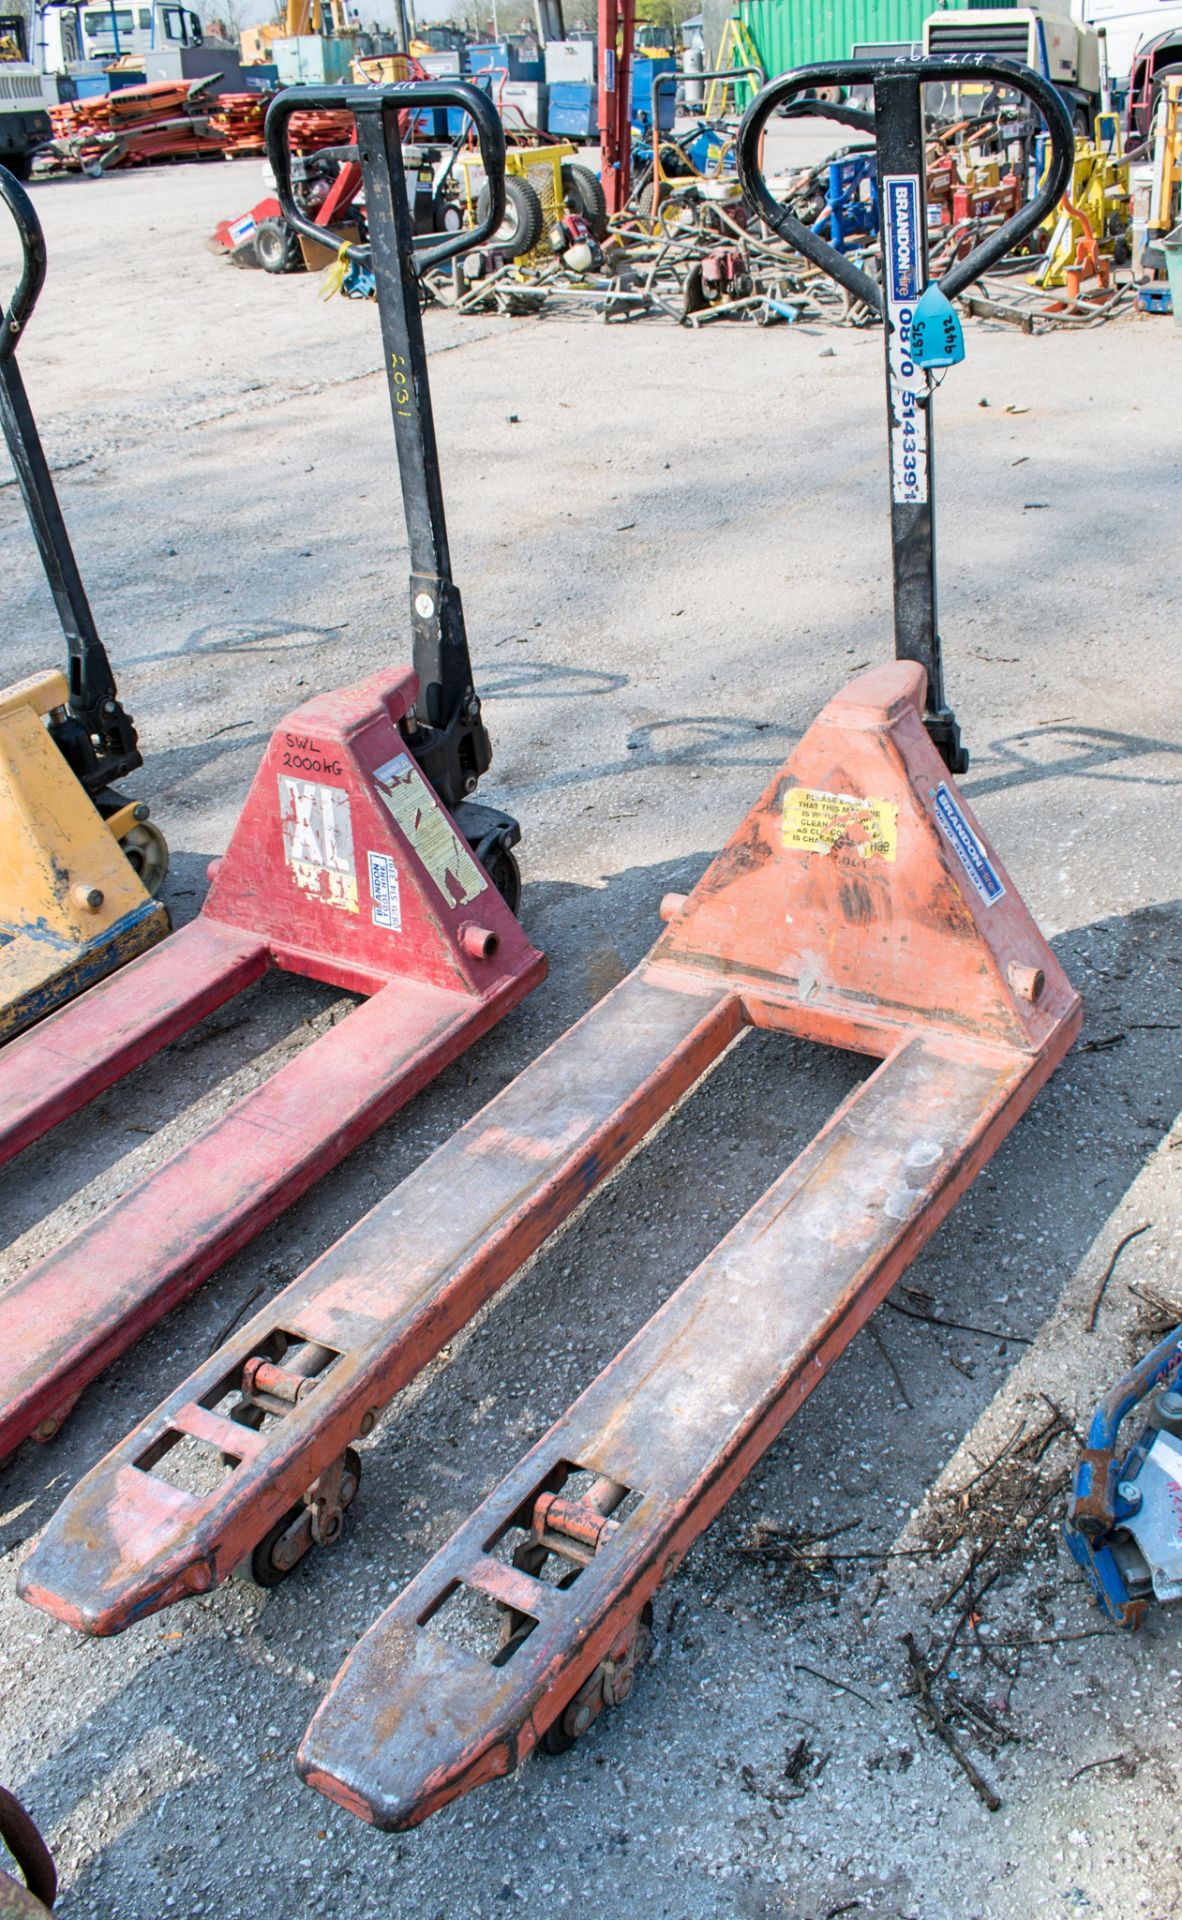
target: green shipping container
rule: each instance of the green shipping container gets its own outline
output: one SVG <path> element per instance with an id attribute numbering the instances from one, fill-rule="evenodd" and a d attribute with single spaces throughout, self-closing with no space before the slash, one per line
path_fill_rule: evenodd
<path id="1" fill-rule="evenodd" d="M 937 0 L 739 0 L 738 15 L 750 34 L 768 78 L 812 62 L 848 59 L 854 44 L 921 42 L 924 19 L 936 10 Z M 951 10 L 963 10 L 969 0 L 951 0 Z"/>

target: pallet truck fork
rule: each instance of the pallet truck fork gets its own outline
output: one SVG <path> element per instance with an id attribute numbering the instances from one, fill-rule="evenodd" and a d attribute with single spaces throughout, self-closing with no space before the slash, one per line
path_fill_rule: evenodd
<path id="1" fill-rule="evenodd" d="M 0 1053 L 0 1162 L 14 1154 L 275 966 L 369 998 L 363 1004 L 0 1296 L 0 1459 L 28 1435 L 50 1438 L 90 1380 L 507 1012 L 544 976 L 545 964 L 517 924 L 516 821 L 469 798 L 492 758 L 475 691 L 459 594 L 452 581 L 397 123 L 402 106 L 459 108 L 475 121 L 492 189 L 488 230 L 503 218 L 504 134 L 486 96 L 465 85 L 297 90 L 274 101 L 267 122 L 272 164 L 293 226 L 301 224 L 287 182 L 286 121 L 295 110 L 345 106 L 356 113 L 410 553 L 414 662 L 308 701 L 276 729 L 199 917 L 160 946 Z M 474 242 L 452 235 L 421 253 L 424 267 Z"/>
<path id="2" fill-rule="evenodd" d="M 952 751 L 942 699 L 933 704 L 934 595 L 925 626 L 916 618 L 904 636 L 928 652 L 864 674 L 829 702 L 692 894 L 662 902 L 666 930 L 640 966 L 191 1377 L 76 1487 L 22 1569 L 22 1597 L 83 1631 L 105 1635 L 217 1583 L 247 1558 L 265 1583 L 280 1579 L 312 1544 L 335 1540 L 358 1467 L 350 1442 L 370 1432 L 387 1404 L 751 1026 L 869 1055 L 879 1064 L 805 1151 L 362 1639 L 311 1725 L 297 1763 L 307 1781 L 379 1827 L 409 1826 L 477 1783 L 508 1771 L 541 1739 L 560 1747 L 630 1692 L 647 1633 L 651 1597 L 976 1176 L 1063 1057 L 1079 1029 L 1081 1004 L 962 798 L 931 736 Z M 914 121 L 913 202 L 921 201 L 920 82 L 956 62 L 805 70 L 766 89 L 745 122 L 741 162 L 753 193 L 761 127 L 779 100 L 810 85 L 871 79 Z M 1005 249 L 1055 202 L 1072 150 L 1071 128 L 1055 94 L 1032 74 L 1004 71 L 1005 81 L 1031 94 L 1051 126 L 1055 153 L 1041 194 L 988 244 Z M 793 222 L 791 239 L 825 267 L 841 256 Z M 923 221 L 910 226 L 914 278 L 923 285 Z M 466 1643 L 484 1611 L 492 1630 L 484 1653 Z M 932 584 L 931 502 L 925 487 L 927 580 Z M 915 538 L 916 517 L 894 519 L 896 540 Z"/>
<path id="3" fill-rule="evenodd" d="M 166 908 L 154 898 L 168 868 L 168 849 L 144 802 L 128 800 L 113 785 L 143 765 L 132 720 L 120 703 L 113 674 L 80 575 L 15 353 L 44 285 L 47 261 L 41 221 L 25 188 L 0 166 L 0 195 L 14 221 L 22 251 L 21 279 L 0 324 L 0 423 L 66 641 L 67 671 L 46 670 L 0 691 L 0 1041 L 5 1041 L 159 940 L 170 930 Z"/>

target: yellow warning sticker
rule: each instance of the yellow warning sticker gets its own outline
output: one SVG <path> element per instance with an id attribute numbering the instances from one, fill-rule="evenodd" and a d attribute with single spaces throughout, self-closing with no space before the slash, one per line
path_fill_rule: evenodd
<path id="1" fill-rule="evenodd" d="M 893 862 L 897 859 L 898 805 L 888 801 L 798 787 L 790 789 L 784 797 L 782 820 L 782 845 L 796 850 L 826 854 L 841 842 L 864 859 L 878 857 Z"/>
<path id="2" fill-rule="evenodd" d="M 456 906 L 472 901 L 489 884 L 471 853 L 446 816 L 415 762 L 404 752 L 374 771 L 373 778 L 379 795 L 427 871 L 446 904 Z"/>

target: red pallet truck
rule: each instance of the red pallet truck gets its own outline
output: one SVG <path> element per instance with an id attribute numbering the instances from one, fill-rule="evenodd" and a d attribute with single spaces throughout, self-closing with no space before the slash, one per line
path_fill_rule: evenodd
<path id="1" fill-rule="evenodd" d="M 761 181 L 757 155 L 767 115 L 807 87 L 860 82 L 875 87 L 881 173 L 901 187 L 888 203 L 887 346 L 898 662 L 864 675 L 832 699 L 693 892 L 662 903 L 666 929 L 642 965 L 179 1388 L 77 1486 L 23 1567 L 22 1596 L 81 1630 L 104 1635 L 223 1579 L 247 1557 L 264 1583 L 280 1580 L 312 1544 L 335 1540 L 358 1467 L 349 1442 L 371 1431 L 388 1400 L 553 1232 L 745 1030 L 756 1026 L 867 1054 L 879 1063 L 807 1149 L 365 1635 L 311 1724 L 297 1763 L 309 1783 L 379 1827 L 409 1826 L 476 1784 L 511 1770 L 538 1741 L 558 1749 L 631 1692 L 654 1594 L 986 1163 L 1073 1043 L 1081 1004 L 953 782 L 948 761 L 965 759 L 943 693 L 936 628 L 928 381 L 900 356 L 926 275 L 921 84 L 972 72 L 1026 93 L 1049 123 L 1054 155 L 1037 198 L 946 277 L 955 294 L 1043 218 L 1060 194 L 1074 152 L 1070 122 L 1054 90 L 1028 70 L 951 60 L 816 67 L 766 88 L 745 119 L 740 154 L 748 193 L 768 223 L 882 310 L 880 287 L 785 213 Z M 467 1640 L 484 1614 L 491 1633 L 484 1653 Z"/>
<path id="2" fill-rule="evenodd" d="M 404 104 L 459 108 L 475 122 L 493 194 L 483 237 L 503 218 L 504 136 L 487 97 L 467 85 L 301 90 L 275 100 L 267 120 L 272 163 L 288 203 L 286 126 L 291 113 L 329 104 L 355 112 L 411 561 L 410 598 L 414 661 L 308 701 L 276 730 L 197 920 L 0 1052 L 0 1162 L 10 1157 L 276 966 L 367 997 L 367 1001 L 0 1296 L 0 1459 L 28 1435 L 50 1438 L 88 1382 L 535 987 L 546 968 L 518 925 L 517 821 L 470 798 L 492 758 L 473 677 L 459 593 L 453 585 L 415 274 L 476 241 L 471 233 L 415 248 L 397 128 Z M 316 232 L 289 203 L 292 225 Z"/>

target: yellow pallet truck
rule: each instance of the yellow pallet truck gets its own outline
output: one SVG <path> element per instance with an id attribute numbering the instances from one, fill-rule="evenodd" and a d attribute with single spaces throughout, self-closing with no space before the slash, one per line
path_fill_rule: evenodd
<path id="1" fill-rule="evenodd" d="M 39 219 L 28 193 L 0 167 L 0 195 L 14 219 L 24 255 L 20 282 L 4 315 L 0 337 L 0 422 L 65 636 L 68 669 L 45 671 L 0 690 L 0 1041 L 4 1041 L 169 932 L 167 909 L 153 897 L 168 868 L 168 850 L 162 834 L 148 820 L 148 806 L 116 793 L 113 783 L 142 765 L 134 724 L 119 701 L 112 671 L 88 602 L 16 359 L 16 348 L 46 278 L 46 249 Z"/>

